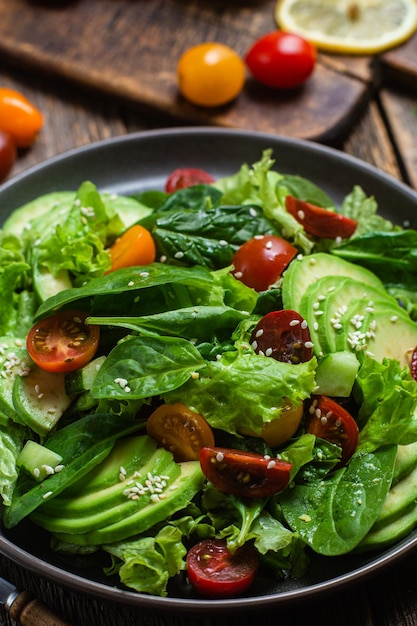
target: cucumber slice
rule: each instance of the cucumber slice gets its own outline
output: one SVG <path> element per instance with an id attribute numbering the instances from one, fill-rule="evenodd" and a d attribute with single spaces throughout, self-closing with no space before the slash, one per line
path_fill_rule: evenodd
<path id="1" fill-rule="evenodd" d="M 46 477 L 54 473 L 59 466 L 62 460 L 62 456 L 32 440 L 28 440 L 25 444 L 16 461 L 16 465 L 21 469 L 25 471 L 38 482 L 42 482 Z"/>
<path id="2" fill-rule="evenodd" d="M 65 385 L 66 391 L 69 396 L 81 393 L 90 390 L 98 372 L 107 357 L 101 356 L 94 359 L 82 368 L 73 372 L 66 374 L 65 379 Z"/>
<path id="3" fill-rule="evenodd" d="M 61 416 L 71 403 L 71 399 L 67 394 L 65 388 L 65 374 L 47 372 L 32 364 L 29 374 L 25 376 L 16 376 L 14 381 L 12 395 L 13 403 L 20 422 L 26 425 L 42 437 L 48 434 L 56 425 Z"/>
<path id="4" fill-rule="evenodd" d="M 349 397 L 351 393 L 360 364 L 356 356 L 352 352 L 346 351 L 342 351 L 326 355 L 318 363 L 316 374 L 316 380 L 317 388 L 314 393 L 335 397 Z"/>
<path id="5" fill-rule="evenodd" d="M 26 350 L 25 344 L 25 340 L 18 338 L 2 337 L 0 340 L 0 411 L 6 416 L 19 423 L 23 423 L 16 410 L 13 400 L 13 387 L 16 378 L 20 378 L 27 375 L 32 364 L 32 362 Z"/>

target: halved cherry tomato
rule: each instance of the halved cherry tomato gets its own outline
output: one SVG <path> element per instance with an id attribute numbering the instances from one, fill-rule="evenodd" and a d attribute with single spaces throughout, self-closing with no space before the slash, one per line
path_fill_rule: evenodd
<path id="1" fill-rule="evenodd" d="M 150 416 L 147 421 L 146 426 L 147 434 L 155 439 L 159 445 L 172 452 L 176 462 L 180 462 L 194 460 L 198 460 L 200 455 L 200 450 L 205 446 L 214 446 L 214 436 L 211 427 L 201 414 L 192 411 L 183 404 L 178 402 L 173 404 L 164 404 L 157 408 Z"/>
<path id="2" fill-rule="evenodd" d="M 295 311 L 291 310 L 278 310 L 267 314 L 259 320 L 251 335 L 250 342 L 256 353 L 271 357 L 279 361 L 296 364 L 309 361 L 312 357 L 312 343 L 309 329 L 307 323 L 301 315 Z"/>
<path id="3" fill-rule="evenodd" d="M 155 260 L 156 250 L 154 241 L 150 232 L 141 225 L 133 225 L 118 238 L 109 249 L 111 257 L 111 267 L 110 271 L 114 271 L 123 268 L 138 265 L 147 265 L 151 263 Z"/>
<path id="4" fill-rule="evenodd" d="M 246 285 L 254 289 L 259 292 L 266 290 L 278 280 L 284 270 L 297 253 L 297 249 L 285 239 L 275 235 L 259 235 L 249 240 L 239 247 L 232 259 L 232 264 L 234 268 L 232 272 L 234 276 Z"/>
<path id="5" fill-rule="evenodd" d="M 52 372 L 69 372 L 81 368 L 93 358 L 98 348 L 100 333 L 99 327 L 86 324 L 87 313 L 74 310 L 69 310 L 57 313 L 41 320 L 34 325 L 27 335 L 27 349 L 30 356 L 35 363 L 43 369 Z"/>
<path id="6" fill-rule="evenodd" d="M 357 222 L 353 219 L 347 217 L 334 212 L 301 200 L 293 196 L 287 195 L 285 201 L 287 211 L 304 227 L 305 231 L 317 237 L 335 239 L 339 237 L 344 238 L 349 238 L 355 231 L 357 227 Z"/>
<path id="7" fill-rule="evenodd" d="M 256 550 L 251 545 L 246 544 L 239 548 L 232 554 L 228 548 L 225 540 L 211 538 L 203 540 L 196 544 L 187 553 L 187 575 L 190 583 L 200 595 L 209 598 L 219 598 L 235 597 L 247 590 L 252 583 L 258 570 L 259 562 Z"/>
<path id="8" fill-rule="evenodd" d="M 215 107 L 223 105 L 236 98 L 243 88 L 245 80 L 245 64 L 236 52 L 228 46 L 218 42 L 207 42 L 191 47 L 181 57 L 177 66 L 177 74 L 179 89 L 182 95 L 193 104 L 206 107 Z"/>
<path id="9" fill-rule="evenodd" d="M 245 58 L 246 64 L 253 76 L 260 82 L 269 87 L 283 89 L 293 88 L 302 84 L 309 78 L 313 71 L 316 60 L 316 49 L 310 42 L 295 34 L 281 31 L 273 31 L 259 38 L 248 51 Z"/>
<path id="10" fill-rule="evenodd" d="M 203 170 L 196 168 L 181 168 L 173 171 L 167 179 L 165 186 L 165 190 L 168 194 L 184 188 L 200 184 L 209 184 L 213 183 L 215 179 L 209 174 Z"/>
<path id="11" fill-rule="evenodd" d="M 417 380 L 417 347 L 416 347 L 411 354 L 410 367 L 411 374 L 414 380 Z"/>
<path id="12" fill-rule="evenodd" d="M 43 117 L 39 110 L 21 93 L 12 89 L 4 87 L 0 89 L 0 128 L 11 135 L 15 143 L 19 147 L 30 147 L 34 142 L 38 133 L 43 125 Z"/>
<path id="13" fill-rule="evenodd" d="M 341 447 L 342 451 L 342 455 L 338 465 L 345 465 L 355 451 L 358 443 L 358 427 L 356 422 L 352 416 L 347 410 L 334 400 L 326 396 L 315 396 L 309 410 L 308 417 L 306 423 L 306 431 L 311 434 L 335 444 Z"/>
<path id="14" fill-rule="evenodd" d="M 289 483 L 292 464 L 279 459 L 263 456 L 259 454 L 232 449 L 206 446 L 200 451 L 200 462 L 202 470 L 208 481 L 221 491 L 238 496 L 245 497 L 261 498 L 268 497 L 285 489 Z"/>
<path id="15" fill-rule="evenodd" d="M 16 159 L 17 153 L 16 146 L 10 134 L 4 131 L 0 130 L 0 182 L 4 180 L 7 176 L 11 170 Z"/>

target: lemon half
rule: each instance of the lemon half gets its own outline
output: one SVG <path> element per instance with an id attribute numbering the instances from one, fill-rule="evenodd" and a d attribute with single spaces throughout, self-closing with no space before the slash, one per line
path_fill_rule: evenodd
<path id="1" fill-rule="evenodd" d="M 275 10 L 275 16 L 278 26 L 283 30 L 295 33 L 310 41 L 320 49 L 332 52 L 351 54 L 376 54 L 403 43 L 417 31 L 417 0 L 278 0 Z"/>

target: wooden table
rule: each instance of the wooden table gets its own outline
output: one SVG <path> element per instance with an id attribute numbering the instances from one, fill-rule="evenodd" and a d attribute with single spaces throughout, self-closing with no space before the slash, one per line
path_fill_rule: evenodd
<path id="1" fill-rule="evenodd" d="M 33 591 L 58 613 L 76 626 L 138 626 L 151 624 L 169 626 L 223 626 L 236 623 L 247 626 L 257 619 L 267 626 L 303 624 L 322 626 L 397 626 L 401 624 L 417 624 L 417 594 L 416 555 L 411 555 L 383 572 L 335 594 L 294 606 L 284 607 L 262 615 L 151 615 L 94 600 L 61 588 L 24 571 L 5 558 L 0 558 L 0 574 L 20 587 Z M 0 68 L 0 84 L 13 87 L 23 91 L 45 114 L 46 123 L 34 147 L 21 155 L 13 170 L 14 174 L 66 150 L 94 141 L 134 131 L 187 124 L 186 119 L 180 122 L 156 113 L 148 112 L 110 97 L 103 96 L 85 86 L 75 87 L 74 83 L 53 81 L 12 65 Z M 376 89 L 361 116 L 350 128 L 348 133 L 332 142 L 335 147 L 366 161 L 417 189 L 417 92 L 391 85 L 383 84 Z M 0 625 L 16 626 L 0 607 Z"/>

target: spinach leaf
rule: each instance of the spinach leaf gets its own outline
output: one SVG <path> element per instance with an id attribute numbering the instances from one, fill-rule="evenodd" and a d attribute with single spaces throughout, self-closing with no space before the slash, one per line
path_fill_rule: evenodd
<path id="1" fill-rule="evenodd" d="M 180 338 L 166 337 L 143 337 L 129 336 L 118 344 L 109 354 L 95 377 L 91 391 L 91 397 L 96 398 L 135 399 L 146 398 L 166 393 L 179 387 L 187 381 L 193 373 L 203 367 L 205 362 L 196 348 L 188 341 Z"/>
<path id="2" fill-rule="evenodd" d="M 387 285 L 393 286 L 398 285 L 414 290 L 417 278 L 417 231 L 411 230 L 381 232 L 367 233 L 361 236 L 350 239 L 333 250 L 334 254 L 370 269 Z"/>
<path id="3" fill-rule="evenodd" d="M 348 465 L 333 472 L 324 479 L 298 484 L 277 496 L 284 518 L 293 531 L 299 533 L 306 543 L 317 553 L 330 556 L 342 555 L 349 552 L 355 548 L 372 526 L 378 516 L 391 484 L 397 450 L 397 446 L 388 446 L 371 453 L 357 451 Z"/>
<path id="4" fill-rule="evenodd" d="M 278 184 L 286 188 L 288 194 L 292 195 L 302 200 L 316 205 L 322 207 L 336 209 L 333 202 L 326 192 L 310 181 L 300 176 L 294 175 L 283 175 Z"/>
<path id="5" fill-rule="evenodd" d="M 47 497 L 53 497 L 59 494 L 68 486 L 85 475 L 110 453 L 116 439 L 136 431 L 140 425 L 137 420 L 126 419 L 110 414 L 91 414 L 57 431 L 48 438 L 44 445 L 62 456 L 63 469 L 38 484 L 28 476 L 21 473 L 17 481 L 12 500 L 11 505 L 5 509 L 4 520 L 6 528 L 12 528 L 25 517 L 31 513 L 44 502 Z"/>
<path id="6" fill-rule="evenodd" d="M 94 324 L 120 326 L 144 334 L 153 335 L 158 334 L 181 337 L 188 339 L 196 339 L 200 341 L 209 340 L 220 331 L 227 331 L 228 337 L 239 322 L 248 317 L 249 312 L 239 311 L 227 306 L 193 306 L 140 317 L 125 317 L 121 318 L 105 317 L 89 317 L 89 323 Z"/>
<path id="7" fill-rule="evenodd" d="M 277 230 L 269 219 L 264 216 L 261 208 L 253 205 L 233 206 L 222 206 L 207 209 L 204 205 L 193 210 L 176 209 L 169 211 L 161 211 L 142 220 L 141 224 L 151 229 L 157 248 L 157 255 L 166 257 L 169 263 L 191 265 L 202 265 L 212 269 L 222 268 L 230 264 L 234 253 L 240 245 L 257 235 L 264 234 L 278 234 Z"/>

